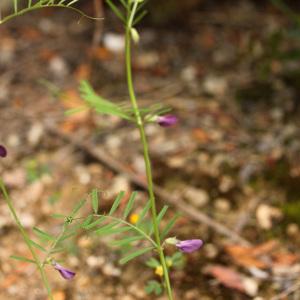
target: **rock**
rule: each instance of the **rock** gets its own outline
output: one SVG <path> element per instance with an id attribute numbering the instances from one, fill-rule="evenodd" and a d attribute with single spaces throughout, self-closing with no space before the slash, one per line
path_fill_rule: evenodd
<path id="1" fill-rule="evenodd" d="M 219 77 L 211 75 L 211 76 L 206 77 L 203 83 L 203 88 L 205 93 L 215 96 L 221 96 L 225 94 L 228 88 L 228 84 L 225 78 L 223 77 Z"/>
<path id="2" fill-rule="evenodd" d="M 20 220 L 22 224 L 25 228 L 31 228 L 35 226 L 35 222 L 36 223 L 34 218 L 33 215 L 32 215 L 28 213 L 21 213 L 19 216 Z"/>
<path id="3" fill-rule="evenodd" d="M 42 137 L 44 132 L 44 128 L 42 124 L 40 123 L 36 123 L 32 125 L 32 126 L 28 132 L 27 139 L 30 145 L 32 146 L 36 146 L 40 141 Z"/>
<path id="4" fill-rule="evenodd" d="M 213 244 L 209 243 L 208 244 L 204 244 L 204 245 L 203 249 L 206 257 L 210 259 L 212 259 L 216 258 L 219 252 L 217 247 Z"/>
<path id="5" fill-rule="evenodd" d="M 184 167 L 184 166 L 186 163 L 186 158 L 184 156 L 180 155 L 175 155 L 177 156 L 172 156 L 166 159 L 166 162 L 169 167 L 174 168 L 180 168 Z"/>
<path id="6" fill-rule="evenodd" d="M 119 277 L 121 274 L 121 270 L 113 265 L 114 264 L 108 263 L 107 263 L 103 266 L 102 270 L 105 275 L 115 277 Z"/>
<path id="7" fill-rule="evenodd" d="M 122 145 L 122 141 L 119 136 L 115 135 L 110 135 L 106 138 L 105 143 L 109 149 L 111 149 L 112 152 L 118 154 L 120 149 Z"/>
<path id="8" fill-rule="evenodd" d="M 200 299 L 199 291 L 196 289 L 192 289 L 187 291 L 184 293 L 184 299 L 187 300 L 193 300 Z"/>
<path id="9" fill-rule="evenodd" d="M 145 164 L 144 159 L 142 155 L 135 155 L 133 161 L 133 166 L 137 173 L 138 174 L 145 174 Z"/>
<path id="10" fill-rule="evenodd" d="M 226 175 L 224 175 L 223 177 L 222 175 L 219 186 L 219 190 L 223 193 L 226 193 L 233 188 L 235 184 L 234 180 L 230 177 Z"/>
<path id="11" fill-rule="evenodd" d="M 84 237 L 80 237 L 78 241 L 78 243 L 79 247 L 89 249 L 87 248 L 91 248 L 93 246 L 93 242 L 91 238 L 87 236 L 82 236 Z"/>
<path id="12" fill-rule="evenodd" d="M 86 261 L 88 265 L 89 266 L 93 268 L 97 268 L 103 266 L 105 262 L 105 258 L 101 256 L 89 256 Z"/>
<path id="13" fill-rule="evenodd" d="M 78 177 L 79 182 L 83 185 L 85 185 L 89 184 L 91 180 L 91 176 L 88 170 L 85 166 L 79 165 L 75 167 L 75 172 Z"/>
<path id="14" fill-rule="evenodd" d="M 110 33 L 106 33 L 103 37 L 103 42 L 105 47 L 112 52 L 116 53 L 120 53 L 124 51 L 125 45 L 125 38 L 123 34 Z"/>
<path id="15" fill-rule="evenodd" d="M 115 177 L 110 188 L 110 192 L 114 194 L 116 194 L 120 192 L 120 191 L 124 191 L 126 192 L 130 190 L 130 185 L 128 179 L 125 177 L 120 175 Z"/>
<path id="16" fill-rule="evenodd" d="M 286 229 L 287 234 L 291 237 L 294 237 L 299 235 L 299 228 L 298 224 L 292 223 L 290 225 L 289 223 Z"/>
<path id="17" fill-rule="evenodd" d="M 184 196 L 190 203 L 199 208 L 204 206 L 208 203 L 209 199 L 209 195 L 208 194 L 205 190 L 192 187 L 188 187 L 185 189 Z"/>
<path id="18" fill-rule="evenodd" d="M 144 69 L 148 69 L 153 67 L 159 63 L 159 54 L 153 51 L 151 52 L 149 52 L 143 53 L 137 57 L 136 62 L 136 63 L 139 67 L 140 68 Z"/>
<path id="19" fill-rule="evenodd" d="M 245 291 L 248 295 L 253 297 L 254 296 L 257 294 L 258 290 L 258 282 L 254 278 L 246 277 L 244 278 L 243 279 L 243 283 L 245 290 Z"/>
<path id="20" fill-rule="evenodd" d="M 128 291 L 138 299 L 144 299 L 146 298 L 146 294 L 143 287 L 139 286 L 140 285 L 133 283 L 135 284 L 130 285 Z"/>
<path id="21" fill-rule="evenodd" d="M 19 135 L 15 134 L 10 134 L 8 137 L 7 141 L 7 145 L 10 147 L 16 148 L 20 146 L 21 144 L 21 140 Z"/>
<path id="22" fill-rule="evenodd" d="M 191 82 L 195 80 L 197 76 L 197 68 L 196 70 L 195 66 L 191 65 L 192 66 L 188 66 L 182 70 L 184 71 L 181 72 L 181 77 L 184 81 L 189 82 Z"/>
<path id="23" fill-rule="evenodd" d="M 219 211 L 221 213 L 228 213 L 230 210 L 231 206 L 229 200 L 224 198 L 217 198 L 215 201 L 214 205 L 215 209 Z"/>
<path id="24" fill-rule="evenodd" d="M 50 59 L 49 64 L 49 68 L 55 77 L 60 78 L 60 79 L 65 77 L 69 72 L 68 67 L 66 62 L 62 57 L 58 56 L 54 56 L 54 57 Z"/>
<path id="25" fill-rule="evenodd" d="M 262 204 L 257 208 L 256 212 L 256 216 L 259 226 L 264 229 L 271 229 L 272 227 L 272 220 L 275 219 L 281 219 L 282 217 L 282 213 L 280 209 L 266 205 L 267 204 Z"/>

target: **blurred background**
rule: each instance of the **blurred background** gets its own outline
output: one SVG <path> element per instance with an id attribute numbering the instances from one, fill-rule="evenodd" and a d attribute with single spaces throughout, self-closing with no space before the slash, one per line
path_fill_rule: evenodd
<path id="1" fill-rule="evenodd" d="M 164 104 L 171 107 L 180 120 L 176 127 L 163 129 L 153 124 L 147 125 L 155 182 L 162 192 L 157 195 L 159 207 L 172 203 L 168 217 L 179 211 L 182 215 L 172 233 L 181 239 L 200 238 L 206 242 L 201 250 L 186 257 L 171 273 L 177 300 L 242 299 L 300 299 L 299 285 L 300 163 L 299 115 L 300 75 L 300 9 L 298 1 L 264 1 L 152 0 L 146 5 L 149 13 L 137 27 L 141 38 L 132 55 L 136 89 L 141 106 Z M 24 226 L 30 231 L 33 225 L 57 234 L 61 225 L 49 215 L 69 211 L 71 205 L 87 195 L 94 186 L 104 191 L 101 210 L 107 211 L 119 190 L 139 191 L 137 214 L 148 197 L 143 186 L 130 178 L 130 173 L 144 179 L 144 168 L 138 132 L 133 126 L 117 118 L 97 115 L 89 111 L 66 117 L 63 112 L 83 104 L 78 91 L 80 80 L 89 80 L 100 95 L 117 102 L 128 101 L 123 55 L 124 45 L 123 27 L 104 3 L 85 0 L 77 6 L 90 16 L 104 16 L 103 21 L 95 22 L 64 9 L 45 9 L 24 15 L 0 26 L 0 143 L 7 146 L 8 158 L 0 160 L 0 173 L 8 187 Z M 67 252 L 62 257 L 64 264 L 78 273 L 73 282 L 65 282 L 50 268 L 47 272 L 53 285 L 56 300 L 103 299 L 155 299 L 154 295 L 147 296 L 143 288 L 146 281 L 159 278 L 151 268 L 146 268 L 144 259 L 137 260 L 122 268 L 118 263 L 120 252 L 108 246 L 109 240 L 82 233 L 67 244 Z M 34 266 L 10 260 L 9 255 L 29 255 L 5 205 L 0 201 L 0 299 L 47 299 Z M 8 14 L 10 1 L 1 1 L 2 15 Z"/>

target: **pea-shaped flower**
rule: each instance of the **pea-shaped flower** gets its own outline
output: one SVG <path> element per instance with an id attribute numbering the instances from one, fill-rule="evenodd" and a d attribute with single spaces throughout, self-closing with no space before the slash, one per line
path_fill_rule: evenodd
<path id="1" fill-rule="evenodd" d="M 0 157 L 4 157 L 3 158 L 7 156 L 7 152 L 6 148 L 2 145 L 0 145 Z"/>
<path id="2" fill-rule="evenodd" d="M 185 253 L 190 253 L 195 251 L 199 249 L 203 245 L 203 241 L 199 239 L 193 239 L 189 240 L 186 240 L 177 242 L 175 245 L 179 250 Z"/>
<path id="3" fill-rule="evenodd" d="M 76 274 L 76 273 L 63 267 L 56 262 L 53 262 L 52 264 L 55 270 L 56 268 L 57 272 L 58 270 L 60 274 L 64 279 L 69 280 L 73 279 Z"/>
<path id="4" fill-rule="evenodd" d="M 158 115 L 156 120 L 159 125 L 163 127 L 169 127 L 174 125 L 178 122 L 178 118 L 174 115 L 170 114 L 166 114 L 168 115 L 159 116 Z"/>

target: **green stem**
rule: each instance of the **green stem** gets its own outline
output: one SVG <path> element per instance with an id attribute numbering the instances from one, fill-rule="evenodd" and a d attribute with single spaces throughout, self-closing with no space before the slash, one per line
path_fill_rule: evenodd
<path id="1" fill-rule="evenodd" d="M 128 19 L 129 20 L 126 27 L 126 44 L 125 48 L 126 62 L 126 68 L 128 88 L 130 98 L 132 106 L 134 110 L 136 122 L 139 130 L 141 140 L 143 147 L 144 160 L 145 164 L 148 188 L 148 192 L 151 205 L 151 215 L 154 232 L 154 236 L 157 246 L 157 250 L 163 270 L 165 286 L 166 288 L 169 300 L 173 300 L 172 288 L 171 287 L 168 269 L 165 257 L 161 243 L 159 227 L 157 221 L 157 213 L 155 197 L 153 187 L 153 182 L 151 162 L 150 160 L 148 143 L 143 123 L 136 98 L 133 83 L 132 73 L 131 58 L 131 26 L 133 21 L 134 13 L 131 13 Z M 136 9 L 135 5 L 132 10 Z"/>
<path id="2" fill-rule="evenodd" d="M 53 298 L 50 286 L 44 269 L 31 243 L 30 239 L 21 222 L 13 206 L 11 198 L 10 198 L 5 186 L 2 180 L 0 178 L 0 188 L 4 197 L 4 199 L 9 208 L 17 226 L 27 246 L 30 251 L 39 271 L 44 285 L 47 291 L 50 300 L 53 300 Z"/>
<path id="3" fill-rule="evenodd" d="M 37 3 L 38 4 L 35 4 L 30 7 L 25 8 L 13 13 L 12 14 L 7 16 L 0 20 L 0 24 L 2 24 L 16 17 L 35 10 L 44 8 L 48 7 L 57 8 L 61 8 L 70 9 L 78 13 L 82 17 L 93 20 L 98 20 L 98 21 L 103 18 L 92 17 L 87 15 L 80 10 L 72 6 L 68 6 L 61 4 L 53 4 L 45 6 L 42 6 Z"/>
<path id="4" fill-rule="evenodd" d="M 63 237 L 65 233 L 67 228 L 67 224 L 65 222 L 62 229 L 62 230 L 58 235 L 50 246 L 49 249 L 45 255 L 44 259 L 42 261 L 42 267 L 44 267 L 47 263 L 50 255 L 53 250 L 57 245 L 60 241 L 62 237 Z"/>
<path id="5" fill-rule="evenodd" d="M 14 1 L 14 12 L 17 13 L 18 11 L 18 0 L 14 0 L 13 3 Z"/>

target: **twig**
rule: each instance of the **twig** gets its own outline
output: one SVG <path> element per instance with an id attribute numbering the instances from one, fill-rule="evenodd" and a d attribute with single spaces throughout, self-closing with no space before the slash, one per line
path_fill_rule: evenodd
<path id="1" fill-rule="evenodd" d="M 64 133 L 58 129 L 52 124 L 46 124 L 46 129 L 51 133 L 63 139 L 75 147 L 83 150 L 90 155 L 115 172 L 120 173 L 130 180 L 134 184 L 144 189 L 147 189 L 147 184 L 145 180 L 133 173 L 122 164 L 109 155 L 106 152 L 99 148 L 96 149 L 90 142 L 81 140 L 77 137 L 73 135 L 72 136 Z M 177 208 L 181 212 L 188 216 L 194 221 L 205 224 L 220 234 L 224 235 L 231 240 L 245 246 L 251 245 L 251 243 L 232 230 L 220 223 L 214 220 L 205 214 L 195 209 L 195 208 L 181 200 L 177 195 L 172 195 L 167 191 L 156 185 L 154 185 L 154 193 L 161 199 Z"/>
<path id="2" fill-rule="evenodd" d="M 101 21 L 97 21 L 96 23 L 95 21 L 95 26 L 93 36 L 93 47 L 97 47 L 100 44 L 103 30 L 103 22 Z M 98 18 L 103 18 L 104 16 L 103 4 L 102 0 L 94 0 L 94 4 L 95 16 Z"/>

